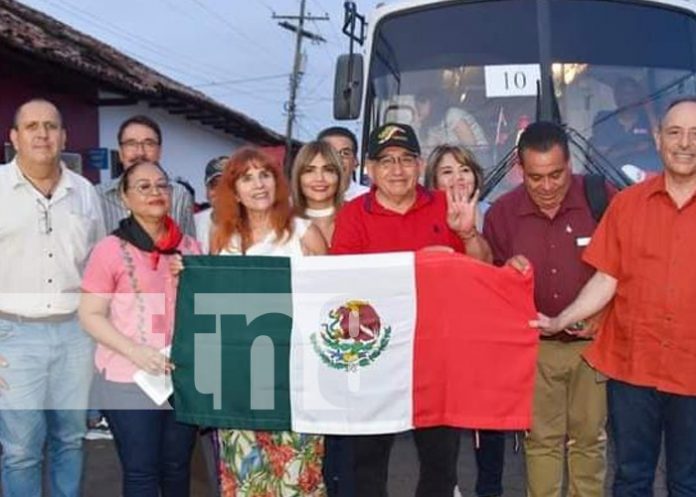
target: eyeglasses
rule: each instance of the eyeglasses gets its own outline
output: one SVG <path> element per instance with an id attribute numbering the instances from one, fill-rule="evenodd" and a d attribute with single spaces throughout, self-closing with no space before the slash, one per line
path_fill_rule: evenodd
<path id="1" fill-rule="evenodd" d="M 390 155 L 379 157 L 376 160 L 379 166 L 384 169 L 393 168 L 397 163 L 406 168 L 414 167 L 417 163 L 418 156 L 410 154 L 396 157 L 398 156 L 390 156 Z"/>
<path id="2" fill-rule="evenodd" d="M 352 148 L 347 147 L 336 151 L 338 155 L 342 158 L 347 159 L 355 157 L 355 153 Z"/>
<path id="3" fill-rule="evenodd" d="M 171 183 L 167 182 L 148 183 L 142 182 L 129 187 L 129 189 L 134 189 L 140 194 L 144 196 L 149 196 L 157 194 L 155 192 L 160 193 L 165 195 L 169 195 L 172 191 L 172 187 Z"/>
<path id="4" fill-rule="evenodd" d="M 134 139 L 130 139 L 122 142 L 120 144 L 124 149 L 133 150 L 139 149 L 141 147 L 146 150 L 153 150 L 159 147 L 160 143 L 153 139 L 147 139 L 140 141 Z"/>
<path id="5" fill-rule="evenodd" d="M 45 205 L 40 199 L 36 199 L 37 204 L 37 208 L 39 212 L 39 227 L 40 233 L 47 234 L 47 235 L 52 233 L 52 226 L 50 212 L 50 206 Z"/>

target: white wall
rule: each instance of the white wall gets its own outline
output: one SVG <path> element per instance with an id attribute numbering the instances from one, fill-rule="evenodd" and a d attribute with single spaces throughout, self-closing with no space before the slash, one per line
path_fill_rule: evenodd
<path id="1" fill-rule="evenodd" d="M 210 159 L 222 155 L 228 155 L 237 148 L 247 143 L 232 136 L 202 125 L 195 121 L 189 121 L 178 115 L 172 115 L 161 109 L 151 108 L 146 104 L 142 103 L 133 106 L 99 107 L 99 134 L 100 146 L 116 150 L 118 146 L 117 136 L 118 128 L 123 121 L 136 114 L 143 114 L 154 119 L 161 126 L 163 139 L 162 156 L 162 164 L 172 178 L 179 176 L 189 181 L 196 191 L 196 202 L 205 202 L 204 177 L 204 167 Z M 110 171 L 102 171 L 102 181 L 109 181 Z M 102 96 L 109 97 L 114 96 L 105 92 Z"/>

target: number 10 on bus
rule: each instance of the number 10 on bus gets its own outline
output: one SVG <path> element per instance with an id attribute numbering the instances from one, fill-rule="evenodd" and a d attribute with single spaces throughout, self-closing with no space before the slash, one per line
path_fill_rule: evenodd
<path id="1" fill-rule="evenodd" d="M 523 65 L 497 65 L 485 66 L 485 79 L 486 97 L 536 96 L 536 83 L 540 78 L 540 66 L 537 64 L 525 64 Z"/>

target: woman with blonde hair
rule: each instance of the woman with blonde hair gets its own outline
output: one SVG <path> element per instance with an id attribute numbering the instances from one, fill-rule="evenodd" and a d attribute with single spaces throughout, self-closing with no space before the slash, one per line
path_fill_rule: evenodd
<path id="1" fill-rule="evenodd" d="M 425 187 L 429 189 L 440 190 L 456 189 L 464 192 L 467 197 L 471 198 L 478 190 L 479 194 L 484 183 L 483 170 L 473 153 L 465 147 L 453 145 L 439 145 L 428 156 L 424 180 Z M 479 202 L 477 209 L 476 227 L 481 232 L 483 220 L 483 214 L 488 207 L 487 203 Z"/>
<path id="2" fill-rule="evenodd" d="M 318 228 L 328 245 L 333 234 L 335 216 L 343 201 L 343 183 L 349 179 L 345 178 L 340 158 L 329 144 L 321 141 L 314 141 L 306 144 L 299 151 L 294 161 L 291 176 L 291 185 L 293 205 L 297 215 L 303 218 L 308 219 Z"/>
<path id="3" fill-rule="evenodd" d="M 278 164 L 257 148 L 245 147 L 235 152 L 227 163 L 216 192 L 216 226 L 212 237 L 211 254 L 227 255 L 303 256 L 326 254 L 326 245 L 320 231 L 308 220 L 293 216 L 289 200 L 287 184 Z M 322 436 L 282 431 L 269 432 L 220 428 L 217 432 L 221 497 L 245 497 L 255 495 L 322 497 L 326 494 L 321 471 L 324 448 Z"/>

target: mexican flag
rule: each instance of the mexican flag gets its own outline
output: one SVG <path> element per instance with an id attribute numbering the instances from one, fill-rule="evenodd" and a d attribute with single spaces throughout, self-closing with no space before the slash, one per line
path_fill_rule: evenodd
<path id="1" fill-rule="evenodd" d="M 304 433 L 337 434 L 379 434 L 440 425 L 487 429 L 526 429 L 530 424 L 538 333 L 527 325 L 536 314 L 533 302 L 533 276 L 508 267 L 495 268 L 459 254 L 420 252 L 298 258 L 201 256 L 184 258 L 185 269 L 180 278 L 172 356 L 176 369 L 173 376 L 177 419 L 183 422 L 213 427 L 266 430 L 291 430 Z"/>

